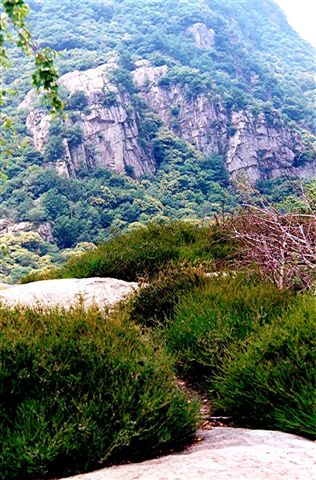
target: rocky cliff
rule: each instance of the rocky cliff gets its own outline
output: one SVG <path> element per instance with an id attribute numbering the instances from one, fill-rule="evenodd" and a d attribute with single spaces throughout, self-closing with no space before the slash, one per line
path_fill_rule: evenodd
<path id="1" fill-rule="evenodd" d="M 42 240 L 46 242 L 53 243 L 54 240 L 51 226 L 48 222 L 40 224 L 39 226 L 35 226 L 32 222 L 21 222 L 15 223 L 11 220 L 7 218 L 0 218 L 0 238 L 6 235 L 18 235 L 23 234 L 27 232 L 35 232 L 39 235 Z"/>
<path id="2" fill-rule="evenodd" d="M 109 73 L 116 67 L 115 63 L 110 62 L 96 68 L 81 72 L 77 71 L 69 73 L 61 77 L 60 84 L 67 91 L 70 96 L 77 92 L 82 92 L 86 95 L 87 105 L 83 111 L 76 112 L 76 118 L 70 114 L 65 124 L 69 126 L 76 124 L 82 132 L 82 141 L 74 146 L 65 137 L 63 141 L 64 155 L 54 164 L 61 174 L 68 176 L 75 176 L 79 168 L 84 167 L 91 169 L 95 167 L 106 167 L 122 173 L 129 168 L 133 170 L 134 175 L 138 177 L 146 173 L 152 173 L 155 169 L 155 164 L 150 152 L 146 151 L 142 145 L 137 122 L 137 111 L 133 108 L 130 96 L 126 93 L 121 91 L 107 78 Z M 43 152 L 48 141 L 51 121 L 51 116 L 40 109 L 30 110 L 26 124 L 33 137 L 36 149 Z M 19 108 L 31 108 L 34 100 L 34 95 L 31 91 Z"/>
<path id="3" fill-rule="evenodd" d="M 166 65 L 155 67 L 146 61 L 139 61 L 132 73 L 138 96 L 142 98 L 149 109 L 159 117 L 163 126 L 168 128 L 187 142 L 206 155 L 219 154 L 223 156 L 229 174 L 233 177 L 243 173 L 252 181 L 261 178 L 271 178 L 286 174 L 307 177 L 316 176 L 316 160 L 310 158 L 307 163 L 298 161 L 310 147 L 305 146 L 299 132 L 285 124 L 278 112 L 274 111 L 267 116 L 263 112 L 255 115 L 248 110 L 234 111 L 223 105 L 211 91 L 192 96 L 188 96 L 185 84 L 174 82 L 165 87 L 161 79 L 169 73 Z M 63 139 L 63 155 L 54 163 L 60 174 L 74 177 L 81 166 L 91 169 L 97 166 L 106 167 L 119 172 L 130 172 L 136 177 L 155 172 L 156 166 L 149 139 L 144 137 L 139 128 L 141 113 L 135 104 L 132 95 L 111 80 L 111 72 L 118 67 L 113 59 L 106 64 L 83 72 L 75 71 L 61 77 L 60 83 L 67 91 L 70 97 L 77 92 L 84 92 L 87 100 L 87 107 L 69 116 L 66 125 L 71 126 L 77 125 L 82 132 L 82 140 L 74 146 L 67 138 Z M 32 96 L 30 92 L 19 108 L 31 109 L 27 119 L 27 127 L 33 136 L 35 147 L 42 152 L 49 139 L 50 118 L 43 110 L 32 108 Z M 198 43 L 201 39 L 201 30 L 195 26 L 193 32 Z M 211 42 L 213 35 L 209 32 L 208 41 Z"/>

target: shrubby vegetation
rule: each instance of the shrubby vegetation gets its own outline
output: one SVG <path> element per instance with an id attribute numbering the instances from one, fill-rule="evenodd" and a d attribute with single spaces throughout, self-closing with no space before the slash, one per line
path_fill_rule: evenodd
<path id="1" fill-rule="evenodd" d="M 57 263 L 66 260 L 59 252 L 57 247 L 43 241 L 39 234 L 34 232 L 27 232 L 22 234 L 11 234 L 1 235 L 0 242 L 0 281 L 6 281 L 16 282 L 22 277 L 26 275 L 30 270 L 39 269 L 43 269 L 52 265 L 52 259 Z"/>
<path id="2" fill-rule="evenodd" d="M 174 318 L 170 320 L 165 334 L 168 348 L 176 355 L 179 374 L 208 394 L 213 403 L 213 410 L 219 414 L 230 415 L 238 425 L 281 430 L 316 438 L 315 419 L 315 319 L 316 301 L 315 296 L 296 294 L 292 292 L 281 292 L 271 285 L 252 279 L 247 282 L 244 277 L 211 278 L 206 285 L 196 288 L 190 295 L 186 295 L 176 308 Z"/>
<path id="3" fill-rule="evenodd" d="M 197 426 L 198 412 L 197 402 L 188 402 L 175 383 L 175 373 L 207 394 L 212 402 L 212 412 L 231 416 L 235 424 L 275 429 L 316 437 L 314 411 L 315 359 L 314 336 L 315 297 L 292 289 L 285 291 L 261 280 L 259 276 L 247 269 L 231 272 L 232 261 L 242 254 L 220 222 L 207 225 L 176 222 L 170 224 L 141 226 L 111 240 L 94 250 L 69 261 L 61 268 L 28 277 L 27 281 L 53 277 L 112 275 L 120 278 L 144 281 L 140 291 L 125 304 L 109 314 L 94 308 L 85 313 L 80 306 L 67 312 L 0 308 L 0 377 L 3 381 L 3 399 L 0 403 L 0 423 L 3 436 L 0 450 L 3 480 L 72 474 L 112 462 L 148 457 L 181 446 L 190 440 Z"/>
<path id="4" fill-rule="evenodd" d="M 259 282 L 254 278 L 247 279 L 244 275 L 229 275 L 209 278 L 205 285 L 194 289 L 191 294 L 185 296 L 182 302 L 176 307 L 174 317 L 167 334 L 167 343 L 169 348 L 177 354 L 179 371 L 194 382 L 205 384 L 214 383 L 214 378 L 219 372 L 223 361 L 229 354 L 231 347 L 236 344 L 240 347 L 250 333 L 277 318 L 288 305 L 295 304 L 295 294 L 280 292 L 277 288 L 270 284 Z"/>
<path id="5" fill-rule="evenodd" d="M 212 269 L 216 268 L 218 262 L 227 261 L 234 250 L 233 242 L 217 231 L 216 226 L 202 226 L 198 223 L 173 222 L 165 224 L 157 224 L 153 223 L 146 226 L 139 226 L 129 232 L 120 235 L 102 244 L 98 248 L 69 260 L 65 265 L 60 268 L 32 274 L 22 280 L 23 282 L 34 281 L 35 279 L 62 278 L 112 277 L 128 281 L 143 280 L 153 280 L 158 273 L 166 267 L 178 267 L 185 264 Z"/>
<path id="6" fill-rule="evenodd" d="M 1 480 L 27 479 L 84 472 L 111 462 L 145 458 L 188 443 L 195 431 L 198 419 L 198 405 L 194 402 L 189 403 L 174 383 L 173 361 L 160 346 L 154 345 L 127 317 L 123 311 L 109 318 L 95 308 L 85 313 L 79 308 L 71 311 L 7 310 L 0 306 L 0 381 L 1 385 L 0 416 L 1 440 L 0 444 Z"/>
<path id="7" fill-rule="evenodd" d="M 94 243 L 84 242 L 77 244 L 75 248 L 61 250 L 54 244 L 43 240 L 38 232 L 30 231 L 26 231 L 21 233 L 2 234 L 0 240 L 0 282 L 9 283 L 17 283 L 24 277 L 33 271 L 49 271 L 55 266 L 62 265 L 69 259 L 80 255 L 84 252 L 95 248 Z"/>
<path id="8" fill-rule="evenodd" d="M 316 301 L 315 297 L 298 298 L 293 309 L 284 311 L 269 324 L 251 334 L 242 347 L 236 345 L 230 352 L 229 356 L 224 359 L 221 372 L 216 381 L 216 388 L 220 397 L 219 406 L 224 409 L 225 413 L 236 417 L 241 424 L 281 430 L 309 435 L 314 439 L 316 435 L 315 384 L 316 380 L 315 369 L 316 358 L 315 353 L 315 340 L 316 330 L 315 321 Z"/>

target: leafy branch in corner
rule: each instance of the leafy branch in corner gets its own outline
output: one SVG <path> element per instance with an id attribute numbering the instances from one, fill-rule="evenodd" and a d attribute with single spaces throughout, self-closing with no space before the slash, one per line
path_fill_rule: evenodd
<path id="1" fill-rule="evenodd" d="M 58 80 L 58 72 L 55 66 L 56 52 L 48 47 L 40 49 L 27 27 L 26 20 L 30 11 L 29 7 L 24 0 L 0 0 L 0 67 L 2 71 L 9 68 L 11 64 L 8 55 L 7 43 L 14 43 L 26 56 L 33 56 L 34 60 L 34 69 L 32 75 L 32 84 L 38 91 L 42 90 L 50 105 L 52 113 L 57 113 L 63 111 L 63 103 L 59 95 Z M 0 106 L 4 104 L 5 98 L 9 92 L 2 84 L 0 87 Z M 11 120 L 8 118 L 4 118 L 4 127 L 11 127 Z"/>

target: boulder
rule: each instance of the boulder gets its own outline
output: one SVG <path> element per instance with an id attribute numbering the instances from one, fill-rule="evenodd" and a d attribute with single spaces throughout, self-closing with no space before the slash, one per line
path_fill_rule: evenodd
<path id="1" fill-rule="evenodd" d="M 193 36 L 196 47 L 202 49 L 209 49 L 214 47 L 215 45 L 215 33 L 213 29 L 209 29 L 205 24 L 201 23 L 196 23 L 191 26 L 188 30 L 192 35 Z"/>
<path id="2" fill-rule="evenodd" d="M 81 301 L 85 308 L 95 304 L 101 307 L 108 306 L 112 306 L 137 290 L 138 286 L 137 283 L 108 278 L 88 278 L 86 279 L 60 279 L 39 281 L 22 285 L 16 285 L 8 289 L 0 290 L 0 301 L 9 306 L 23 306 L 32 307 L 37 306 L 44 307 L 56 307 L 69 308 Z"/>
<path id="3" fill-rule="evenodd" d="M 200 441 L 191 447 L 180 453 L 175 453 L 167 456 L 144 462 L 110 467 L 91 473 L 68 477 L 68 480 L 207 480 L 215 479 L 220 480 L 305 480 L 315 478 L 316 447 L 315 443 L 294 435 L 271 431 L 225 428 L 218 427 L 210 431 L 199 432 Z"/>

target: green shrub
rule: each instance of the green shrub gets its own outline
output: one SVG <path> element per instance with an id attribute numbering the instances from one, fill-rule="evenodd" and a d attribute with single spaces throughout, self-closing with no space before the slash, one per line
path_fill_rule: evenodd
<path id="1" fill-rule="evenodd" d="M 83 111 L 88 105 L 89 102 L 86 93 L 83 91 L 75 91 L 68 99 L 66 103 L 66 109 L 73 110 Z"/>
<path id="2" fill-rule="evenodd" d="M 188 403 L 183 394 L 175 385 L 172 361 L 157 345 L 152 345 L 151 340 L 142 335 L 138 327 L 127 321 L 125 312 L 117 313 L 115 317 L 107 318 L 94 308 L 85 314 L 79 307 L 67 313 L 61 311 L 7 310 L 0 306 L 0 419 L 1 441 L 0 446 L 1 480 L 30 479 L 72 474 L 96 468 L 103 464 L 143 458 L 183 445 L 191 439 L 197 425 L 198 409 L 196 402 Z"/>
<path id="3" fill-rule="evenodd" d="M 286 312 L 278 318 L 248 338 L 246 348 L 242 353 L 236 348 L 224 362 L 221 374 L 217 379 L 217 388 L 221 399 L 218 403 L 228 414 L 238 418 L 238 423 L 310 435 L 316 437 L 316 326 L 315 321 L 316 301 L 315 297 L 302 297 L 290 313 Z"/>
<path id="4" fill-rule="evenodd" d="M 171 260 L 176 260 L 179 256 L 176 246 L 167 236 L 173 232 L 153 225 L 147 226 L 121 235 L 105 243 L 95 250 L 75 259 L 70 260 L 66 266 L 64 271 L 66 276 L 73 277 L 89 277 L 96 276 L 117 278 L 129 281 L 133 281 L 140 277 L 150 276 L 156 273 L 167 263 Z"/>
<path id="5" fill-rule="evenodd" d="M 220 237 L 215 225 L 202 227 L 196 224 L 180 222 L 161 224 L 150 224 L 120 235 L 108 241 L 94 250 L 70 260 L 65 266 L 58 270 L 54 269 L 50 272 L 23 278 L 22 283 L 26 283 L 37 279 L 58 278 L 82 278 L 98 276 L 103 277 L 112 277 L 129 281 L 133 281 L 143 277 L 152 279 L 161 269 L 171 262 L 175 263 L 183 261 L 187 261 L 196 266 L 216 267 L 212 259 L 220 259 L 221 262 L 231 254 L 232 245 L 224 238 Z"/>
<path id="6" fill-rule="evenodd" d="M 207 389 L 212 388 L 210 385 L 233 344 L 242 341 L 253 331 L 265 324 L 270 322 L 296 299 L 292 293 L 282 293 L 270 284 L 259 283 L 253 279 L 248 279 L 243 276 L 233 277 L 217 277 L 210 278 L 205 286 L 197 288 L 183 299 L 176 308 L 174 319 L 167 334 L 167 344 L 171 351 L 178 355 L 178 368 L 182 375 L 186 376 L 198 384 L 207 384 Z"/>
<path id="7" fill-rule="evenodd" d="M 204 285 L 206 276 L 197 269 L 183 265 L 177 266 L 173 265 L 161 272 L 147 285 L 140 289 L 138 293 L 131 302 L 131 318 L 142 325 L 152 326 L 158 323 L 169 321 L 173 314 L 176 305 L 185 294 L 193 289 L 198 285 Z"/>

